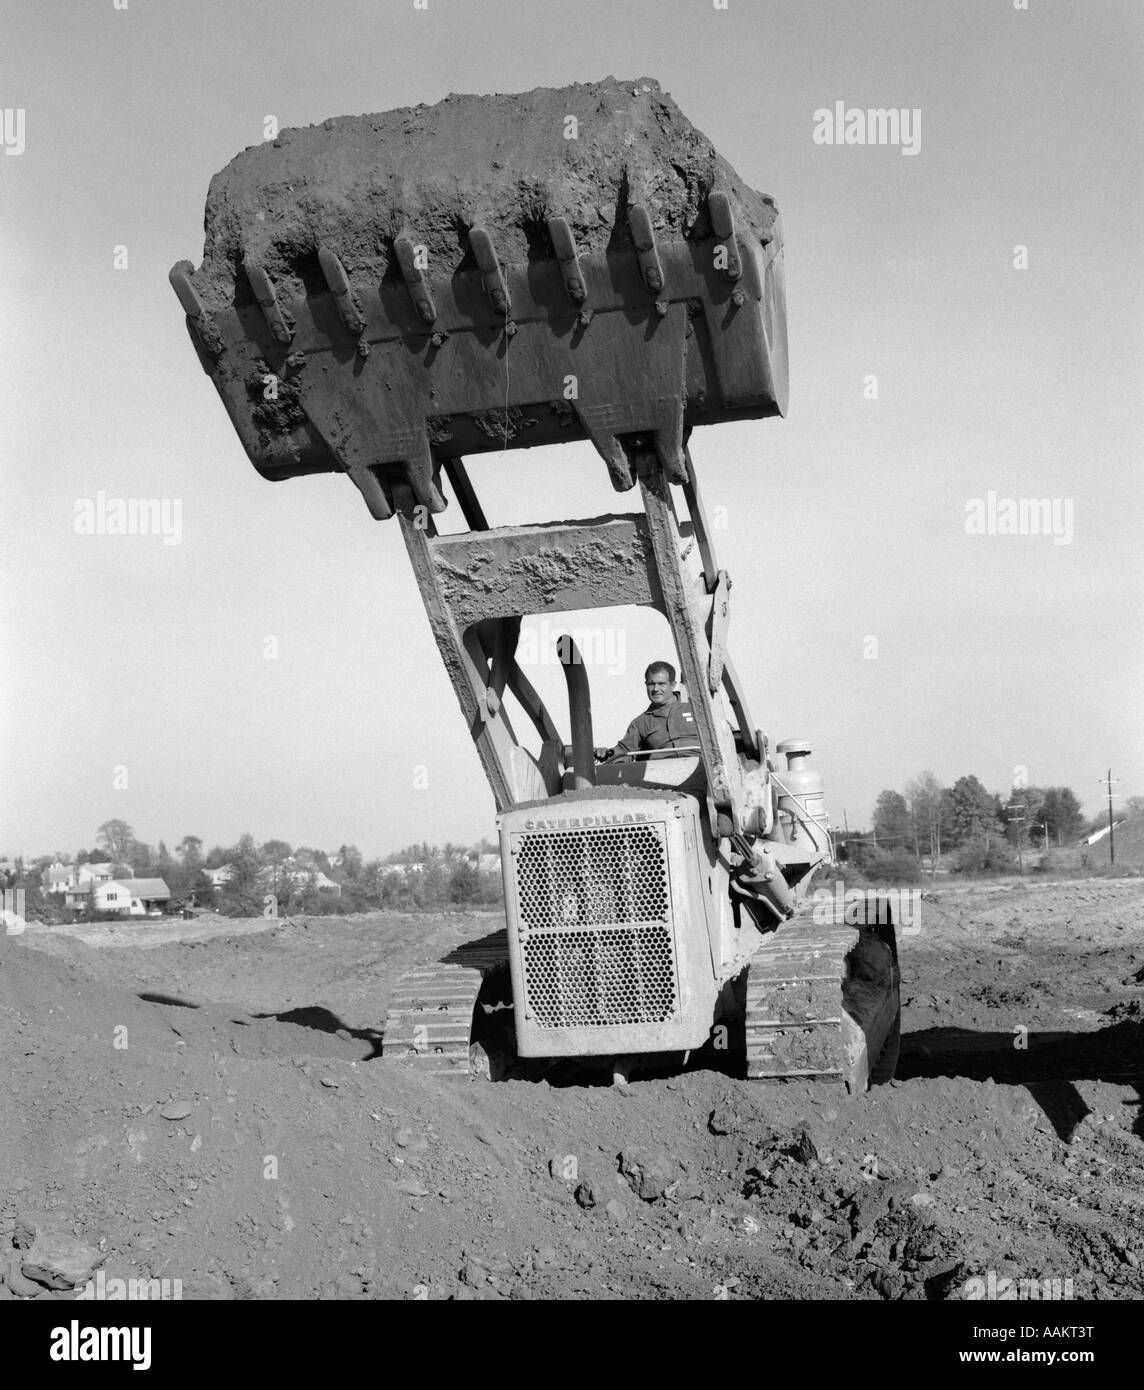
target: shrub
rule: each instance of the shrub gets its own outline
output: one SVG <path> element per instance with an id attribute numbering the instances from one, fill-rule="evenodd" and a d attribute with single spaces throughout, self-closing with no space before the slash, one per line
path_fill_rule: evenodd
<path id="1" fill-rule="evenodd" d="M 951 867 L 953 873 L 965 876 L 973 876 L 1012 873 L 1017 868 L 1015 858 L 1006 843 L 997 836 L 976 838 L 962 846 L 953 856 Z"/>
<path id="2" fill-rule="evenodd" d="M 922 877 L 920 864 L 914 855 L 903 849 L 886 851 L 864 846 L 859 854 L 855 856 L 855 865 L 863 877 L 871 883 L 919 883 Z"/>

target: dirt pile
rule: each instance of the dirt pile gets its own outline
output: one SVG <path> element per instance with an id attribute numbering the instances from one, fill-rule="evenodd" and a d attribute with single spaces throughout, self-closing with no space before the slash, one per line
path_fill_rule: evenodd
<path id="1" fill-rule="evenodd" d="M 450 1083 L 377 1061 L 376 1027 L 397 974 L 490 929 L 488 917 L 416 917 L 128 925 L 0 935 L 0 1044 L 8 1061 L 0 1092 L 0 1298 L 73 1299 L 89 1266 L 107 1282 L 164 1280 L 184 1298 L 522 1299 L 583 1298 L 961 1298 L 988 1278 L 1071 1280 L 1074 1297 L 1144 1298 L 1144 1225 L 1138 1197 L 1144 1174 L 1144 1024 L 1128 1016 L 1110 1027 L 1108 1010 L 1142 999 L 1141 885 L 1104 885 L 1092 900 L 1063 885 L 1037 894 L 947 893 L 923 903 L 920 934 L 902 939 L 906 1006 L 900 1081 L 851 1104 L 839 1089 L 794 1083 L 770 1088 L 703 1068 L 630 1084 Z"/>
<path id="2" fill-rule="evenodd" d="M 728 194 L 738 226 L 757 235 L 767 232 L 777 216 L 772 202 L 749 188 L 653 79 L 609 79 L 515 95 L 452 95 L 434 105 L 328 120 L 316 127 L 283 130 L 274 141 L 248 148 L 213 178 L 207 199 L 205 259 L 195 284 L 208 308 L 223 308 L 234 300 L 237 267 L 245 255 L 261 265 L 294 296 L 325 288 L 316 256 L 320 245 L 333 247 L 351 277 L 398 278 L 391 240 L 401 235 L 426 248 L 432 272 L 447 275 L 474 264 L 466 235 L 475 224 L 487 228 L 502 260 L 522 265 L 535 255 L 552 256 L 544 219 L 555 215 L 568 219 L 581 254 L 629 243 L 628 207 L 645 205 L 655 231 L 685 236 L 709 234 L 706 195 L 715 188 Z"/>

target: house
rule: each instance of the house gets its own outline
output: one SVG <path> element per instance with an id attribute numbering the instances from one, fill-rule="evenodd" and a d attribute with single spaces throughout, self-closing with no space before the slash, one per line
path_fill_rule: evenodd
<path id="1" fill-rule="evenodd" d="M 110 880 L 98 882 L 88 881 L 81 885 L 67 888 L 65 902 L 68 907 L 85 910 L 89 907 L 96 912 L 116 912 L 136 916 L 144 915 L 151 909 L 165 907 L 171 896 L 169 888 L 161 878 Z"/>
<path id="2" fill-rule="evenodd" d="M 130 911 L 130 895 L 123 884 L 110 879 L 96 882 L 89 878 L 80 885 L 69 885 L 65 890 L 65 906 L 86 911 L 90 905 L 91 911 Z"/>
<path id="3" fill-rule="evenodd" d="M 501 857 L 498 852 L 480 853 L 477 858 L 477 870 L 482 873 L 501 873 Z"/>
<path id="4" fill-rule="evenodd" d="M 129 866 L 123 865 L 117 866 L 110 863 L 89 863 L 77 865 L 65 865 L 57 863 L 49 867 L 45 875 L 45 892 L 57 894 L 63 893 L 69 894 L 75 891 L 83 892 L 91 886 L 110 882 L 115 876 L 116 867 L 130 872 Z"/>
<path id="5" fill-rule="evenodd" d="M 130 902 L 129 912 L 133 915 L 142 915 L 149 910 L 157 908 L 162 910 L 170 900 L 171 893 L 164 880 L 159 878 L 132 879 L 117 881 L 117 886 L 124 888 L 128 891 Z"/>
<path id="6" fill-rule="evenodd" d="M 64 894 L 70 882 L 73 870 L 73 866 L 55 862 L 42 873 L 42 891 L 47 894 Z"/>
<path id="7" fill-rule="evenodd" d="M 234 873 L 233 865 L 227 864 L 215 868 L 202 870 L 210 881 L 213 889 L 219 890 L 233 879 Z"/>
<path id="8" fill-rule="evenodd" d="M 1110 827 L 1107 824 L 1091 834 L 1085 839 L 1084 844 L 1090 846 L 1095 843 L 1108 836 L 1110 832 Z M 1112 827 L 1113 831 L 1120 828 L 1124 820 L 1114 821 Z"/>

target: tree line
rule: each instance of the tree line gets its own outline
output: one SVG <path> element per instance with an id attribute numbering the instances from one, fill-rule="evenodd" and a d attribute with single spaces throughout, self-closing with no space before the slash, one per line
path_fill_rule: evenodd
<path id="1" fill-rule="evenodd" d="M 204 840 L 186 834 L 171 851 L 162 839 L 155 847 L 137 839 L 133 827 L 119 818 L 100 825 L 92 848 L 78 850 L 71 863 L 110 863 L 114 877 L 162 878 L 171 893 L 170 906 L 212 907 L 229 916 L 261 915 L 271 894 L 281 916 L 294 912 L 334 914 L 385 909 L 402 910 L 495 907 L 503 901 L 500 871 L 479 869 L 480 856 L 497 850 L 488 840 L 471 847 L 447 841 L 442 847 L 424 841 L 367 862 L 357 845 L 343 844 L 334 853 L 273 838 L 260 844 L 247 832 L 232 846 L 215 846 L 204 852 Z M 63 913 L 59 902 L 46 894 L 48 866 L 66 857 L 59 852 L 28 861 L 17 860 L 9 885 L 27 890 L 26 913 L 32 921 Z M 216 890 L 206 871 L 229 866 L 230 879 Z M 320 886 L 319 874 L 338 886 L 339 893 Z"/>
<path id="2" fill-rule="evenodd" d="M 1025 851 L 1070 847 L 1102 823 L 1099 816 L 1088 822 L 1075 793 L 1068 787 L 1013 786 L 1005 798 L 988 790 L 974 774 L 960 777 L 950 786 L 944 786 L 927 770 L 908 782 L 903 791 L 884 789 L 877 798 L 870 829 L 842 837 L 848 859 L 870 876 L 896 876 L 917 879 L 924 860 L 934 872 L 942 864 L 956 872 L 1001 872 L 1022 868 Z"/>

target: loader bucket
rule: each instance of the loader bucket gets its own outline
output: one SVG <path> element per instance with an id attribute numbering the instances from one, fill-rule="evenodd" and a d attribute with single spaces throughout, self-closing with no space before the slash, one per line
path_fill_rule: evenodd
<path id="1" fill-rule="evenodd" d="M 618 491 L 634 486 L 633 454 L 654 451 L 670 482 L 687 479 L 684 440 L 692 425 L 786 413 L 787 354 L 781 225 L 773 200 L 750 190 L 653 80 L 607 81 L 513 96 L 452 96 L 437 105 L 327 121 L 246 150 L 211 182 L 203 265 L 179 262 L 170 273 L 194 343 L 255 468 L 269 480 L 320 472 L 347 472 L 378 519 L 392 515 L 396 483 L 432 512 L 445 506 L 437 482 L 441 463 L 464 455 L 589 439 L 604 459 Z"/>

